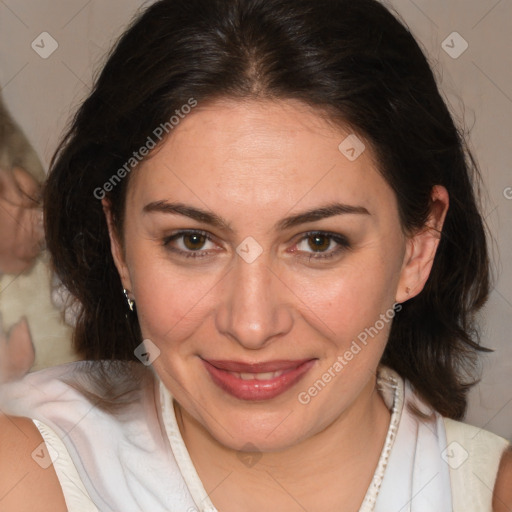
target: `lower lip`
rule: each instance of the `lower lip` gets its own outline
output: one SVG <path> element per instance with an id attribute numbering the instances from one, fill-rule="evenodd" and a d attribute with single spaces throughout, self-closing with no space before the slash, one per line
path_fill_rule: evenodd
<path id="1" fill-rule="evenodd" d="M 314 365 L 315 360 L 306 361 L 299 366 L 288 371 L 274 378 L 267 380 L 243 380 L 232 374 L 227 371 L 219 369 L 204 360 L 203 361 L 205 367 L 215 384 L 226 392 L 239 399 L 252 401 L 261 400 L 269 400 L 285 392 L 298 382 L 310 369 Z"/>

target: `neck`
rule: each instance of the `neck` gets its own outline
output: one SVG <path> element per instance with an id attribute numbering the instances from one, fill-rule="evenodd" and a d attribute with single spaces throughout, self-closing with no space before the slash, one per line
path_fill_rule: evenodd
<path id="1" fill-rule="evenodd" d="M 294 500 L 307 510 L 339 510 L 340 499 L 344 503 L 343 510 L 358 510 L 362 500 L 371 481 L 385 441 L 390 419 L 390 413 L 376 387 L 376 379 L 372 379 L 349 409 L 320 432 L 283 451 L 258 454 L 242 454 L 219 443 L 190 415 L 175 402 L 177 422 L 192 460 L 207 492 L 218 509 L 223 511 L 238 510 L 295 510 L 289 500 Z M 243 490 L 251 489 L 250 498 Z M 318 489 L 323 489 L 322 496 L 318 496 Z"/>

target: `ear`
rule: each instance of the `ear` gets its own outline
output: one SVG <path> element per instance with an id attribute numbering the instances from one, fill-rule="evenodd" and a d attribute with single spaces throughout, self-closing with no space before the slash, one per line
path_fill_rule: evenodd
<path id="1" fill-rule="evenodd" d="M 424 228 L 408 238 L 406 244 L 406 249 L 395 301 L 399 303 L 407 301 L 421 292 L 430 274 L 435 256 L 439 243 L 443 226 L 449 206 L 449 195 L 445 187 L 437 185 L 432 188 L 430 213 Z"/>
<path id="2" fill-rule="evenodd" d="M 118 271 L 123 287 L 128 291 L 132 291 L 132 284 L 127 264 L 126 263 L 124 251 L 116 229 L 114 225 L 114 221 L 110 201 L 104 197 L 102 200 L 103 211 L 105 215 L 109 233 L 111 251 L 115 265 Z"/>

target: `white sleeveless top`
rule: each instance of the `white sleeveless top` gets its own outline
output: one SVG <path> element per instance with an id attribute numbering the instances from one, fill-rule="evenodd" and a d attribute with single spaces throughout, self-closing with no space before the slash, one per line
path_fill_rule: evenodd
<path id="1" fill-rule="evenodd" d="M 46 443 L 33 451 L 33 459 L 43 465 L 53 465 L 61 485 L 68 510 L 74 512 L 216 512 L 215 508 L 207 494 L 191 460 L 177 424 L 171 396 L 156 374 L 139 390 L 136 401 L 126 406 L 116 415 L 103 411 L 70 384 L 77 377 L 83 377 L 85 369 L 81 362 L 73 362 L 29 374 L 19 381 L 3 385 L 0 391 L 0 408 L 7 414 L 32 418 Z M 492 493 L 501 456 L 509 444 L 507 440 L 481 429 L 441 417 L 414 394 L 410 384 L 389 368 L 379 367 L 377 386 L 391 412 L 391 418 L 386 440 L 373 479 L 358 512 L 492 512 Z M 413 404 L 421 411 L 431 415 L 432 420 L 421 420 L 409 410 L 408 404 Z"/>

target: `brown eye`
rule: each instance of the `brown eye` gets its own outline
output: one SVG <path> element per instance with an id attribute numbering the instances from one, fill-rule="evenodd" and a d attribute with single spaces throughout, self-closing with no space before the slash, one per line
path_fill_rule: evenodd
<path id="1" fill-rule="evenodd" d="M 350 244 L 345 236 L 338 234 L 326 232 L 310 232 L 305 234 L 296 245 L 296 250 L 292 252 L 297 252 L 299 257 L 305 258 L 309 261 L 318 260 L 327 260 L 336 257 L 341 257 L 344 251 L 350 249 Z"/>
<path id="2" fill-rule="evenodd" d="M 207 239 L 207 237 L 201 234 L 196 233 L 187 234 L 183 235 L 183 242 L 186 248 L 193 251 L 196 250 L 200 250 L 204 245 Z"/>
<path id="3" fill-rule="evenodd" d="M 311 249 L 315 251 L 323 252 L 328 249 L 329 249 L 332 239 L 326 235 L 320 234 L 315 234 L 317 235 L 312 235 L 308 237 L 308 244 Z"/>
<path id="4" fill-rule="evenodd" d="M 207 232 L 192 230 L 184 230 L 164 238 L 162 241 L 163 246 L 169 251 L 180 257 L 198 259 L 206 258 L 212 256 L 218 246 Z"/>

